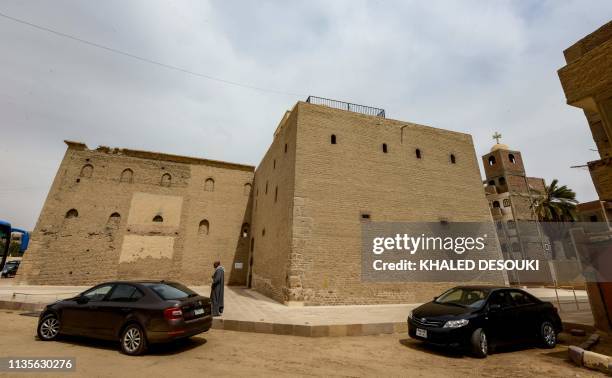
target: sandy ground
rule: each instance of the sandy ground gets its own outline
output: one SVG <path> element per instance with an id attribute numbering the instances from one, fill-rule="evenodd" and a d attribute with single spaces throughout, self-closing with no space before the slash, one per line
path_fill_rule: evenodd
<path id="1" fill-rule="evenodd" d="M 561 345 L 552 350 L 534 349 L 505 350 L 481 360 L 443 349 L 424 346 L 402 334 L 357 337 L 311 338 L 214 330 L 188 340 L 168 345 L 153 347 L 146 356 L 132 357 L 122 355 L 115 343 L 78 338 L 65 338 L 61 341 L 51 342 L 38 341 L 35 337 L 37 318 L 21 315 L 17 312 L 2 310 L 0 314 L 0 356 L 22 357 L 76 357 L 77 372 L 63 374 L 67 376 L 107 377 L 140 376 L 163 376 L 190 377 L 202 375 L 241 376 L 283 376 L 306 375 L 329 376 L 419 376 L 424 377 L 475 376 L 528 377 L 539 376 L 554 377 L 603 376 L 596 372 L 578 368 L 566 360 L 566 347 Z M 12 374 L 17 377 L 34 376 L 28 373 Z M 47 376 L 59 376 L 54 373 L 43 373 Z"/>

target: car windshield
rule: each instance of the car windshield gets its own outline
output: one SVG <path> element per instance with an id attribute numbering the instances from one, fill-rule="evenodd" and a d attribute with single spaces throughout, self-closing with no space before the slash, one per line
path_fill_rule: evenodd
<path id="1" fill-rule="evenodd" d="M 460 306 L 462 307 L 479 308 L 484 304 L 488 294 L 488 290 L 473 288 L 454 288 L 444 293 L 433 302 L 437 303 Z"/>
<path id="2" fill-rule="evenodd" d="M 198 295 L 198 294 L 183 285 L 176 283 L 142 283 L 146 286 L 150 288 L 158 295 L 164 300 L 168 300 L 181 299 Z"/>

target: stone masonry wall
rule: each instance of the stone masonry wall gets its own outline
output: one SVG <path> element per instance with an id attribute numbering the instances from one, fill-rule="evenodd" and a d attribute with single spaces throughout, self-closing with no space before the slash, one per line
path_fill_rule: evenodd
<path id="1" fill-rule="evenodd" d="M 271 145 L 255 173 L 255 188 L 254 199 L 252 248 L 251 255 L 253 265 L 251 283 L 253 288 L 281 302 L 285 302 L 291 299 L 292 295 L 289 288 L 295 279 L 292 264 L 298 257 L 292 255 L 292 233 L 294 198 L 294 184 L 295 170 L 297 113 L 295 109 L 283 118 L 276 131 Z"/>
<path id="2" fill-rule="evenodd" d="M 291 263 L 301 290 L 294 292 L 294 299 L 309 304 L 342 304 L 416 302 L 426 301 L 455 283 L 361 283 L 361 230 L 362 214 L 370 214 L 370 221 L 468 221 L 491 222 L 492 218 L 484 194 L 474 148 L 470 135 L 377 117 L 368 116 L 299 102 L 297 106 L 298 124 L 294 211 L 294 247 L 291 255 L 299 258 Z M 504 283 L 501 273 L 495 283 Z M 336 144 L 331 143 L 331 135 L 335 135 Z M 497 248 L 495 256 L 500 258 L 501 252 Z M 451 153 L 455 158 L 455 164 L 451 160 Z M 387 152 L 382 151 L 385 143 Z M 418 148 L 421 158 L 417 157 Z"/>
<path id="3" fill-rule="evenodd" d="M 244 284 L 246 279 L 245 262 L 249 247 L 243 242 L 242 227 L 250 218 L 249 198 L 253 174 L 252 167 L 191 158 L 137 151 L 111 149 L 102 147 L 92 151 L 80 143 L 67 142 L 68 147 L 33 233 L 31 245 L 24 257 L 17 280 L 31 284 L 90 284 L 113 279 L 174 279 L 190 284 L 205 284 L 211 281 L 213 260 L 220 259 L 225 264 L 228 283 Z M 242 269 L 236 269 L 235 262 L 243 262 Z M 199 226 L 205 220 L 208 226 Z"/>

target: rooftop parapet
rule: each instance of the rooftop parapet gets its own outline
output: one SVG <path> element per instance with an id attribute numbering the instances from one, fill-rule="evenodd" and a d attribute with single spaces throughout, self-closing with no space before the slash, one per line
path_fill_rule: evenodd
<path id="1" fill-rule="evenodd" d="M 349 103 L 341 101 L 329 99 L 313 96 L 308 96 L 306 102 L 311 104 L 318 105 L 326 106 L 332 108 L 358 113 L 366 115 L 375 116 L 385 118 L 385 109 L 378 108 L 362 105 Z"/>

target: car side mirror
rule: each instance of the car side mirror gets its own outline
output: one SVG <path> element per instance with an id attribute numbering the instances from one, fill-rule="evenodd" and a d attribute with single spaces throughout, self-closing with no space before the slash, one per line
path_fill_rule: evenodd
<path id="1" fill-rule="evenodd" d="M 78 298 L 77 296 L 76 302 L 79 304 L 85 304 L 89 302 L 89 298 L 84 296 L 79 296 Z"/>
<path id="2" fill-rule="evenodd" d="M 499 304 L 492 304 L 490 305 L 489 306 L 489 311 L 495 312 L 501 310 L 501 305 Z"/>

